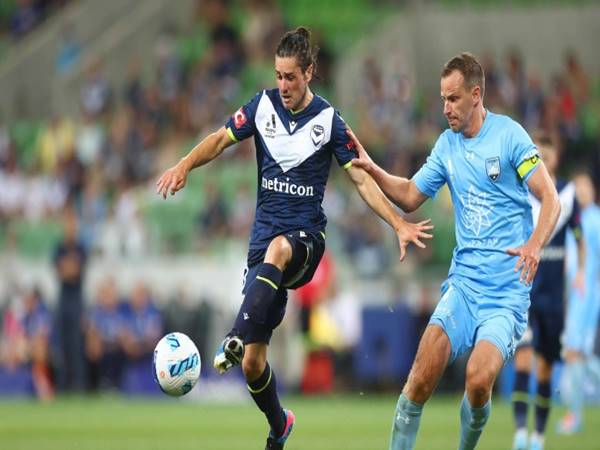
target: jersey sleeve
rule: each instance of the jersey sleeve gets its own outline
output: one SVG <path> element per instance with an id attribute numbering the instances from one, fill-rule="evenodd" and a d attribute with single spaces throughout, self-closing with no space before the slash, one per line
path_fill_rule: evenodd
<path id="1" fill-rule="evenodd" d="M 441 155 L 446 138 L 442 135 L 438 139 L 431 153 L 428 157 L 426 162 L 413 177 L 412 180 L 420 192 L 429 197 L 433 198 L 439 190 L 447 181 L 446 169 L 445 169 Z"/>
<path id="2" fill-rule="evenodd" d="M 332 151 L 338 163 L 342 168 L 347 169 L 351 166 L 351 160 L 357 157 L 354 143 L 346 132 L 347 127 L 345 122 L 336 110 L 333 115 L 333 119 L 331 137 L 330 143 Z"/>
<path id="3" fill-rule="evenodd" d="M 236 111 L 226 122 L 225 127 L 228 135 L 234 142 L 238 142 L 254 135 L 256 131 L 255 117 L 259 102 L 264 92 L 259 92 L 247 103 Z"/>
<path id="4" fill-rule="evenodd" d="M 517 172 L 522 181 L 526 181 L 537 169 L 541 161 L 538 150 L 528 134 L 522 126 L 515 122 L 511 128 L 510 143 L 510 162 L 512 166 Z"/>

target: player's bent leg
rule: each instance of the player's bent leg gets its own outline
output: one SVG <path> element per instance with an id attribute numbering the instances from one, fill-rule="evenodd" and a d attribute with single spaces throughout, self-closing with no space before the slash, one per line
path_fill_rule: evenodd
<path id="1" fill-rule="evenodd" d="M 504 364 L 504 356 L 496 345 L 488 341 L 480 340 L 475 346 L 467 364 L 466 375 L 466 392 L 461 405 L 461 437 L 459 450 L 471 450 L 475 448 L 491 412 L 491 391 L 496 378 Z"/>
<path id="2" fill-rule="evenodd" d="M 416 357 L 410 372 L 407 382 L 397 403 L 393 423 L 389 450 L 411 450 L 414 446 L 424 403 L 428 400 L 436 386 L 450 358 L 451 348 L 450 342 L 444 330 L 439 325 L 429 325 L 426 330 L 420 342 Z"/>
<path id="3" fill-rule="evenodd" d="M 293 250 L 288 240 L 283 236 L 277 236 L 270 243 L 266 251 L 264 262 L 258 265 L 255 270 L 256 275 L 251 279 L 247 280 L 248 285 L 244 288 L 245 302 L 248 305 L 245 319 L 259 325 L 264 325 L 267 320 L 267 315 L 280 290 L 282 285 L 283 272 L 291 260 L 293 252 Z"/>
<path id="4" fill-rule="evenodd" d="M 286 413 L 282 408 L 277 394 L 275 373 L 271 368 L 267 361 L 267 349 L 268 347 L 266 343 L 250 343 L 246 345 L 246 350 L 242 364 L 242 369 L 246 378 L 248 389 L 252 397 L 259 408 L 265 415 L 271 428 L 269 436 L 278 439 L 285 437 L 284 441 L 285 442 L 293 424 L 293 414 Z M 281 442 L 281 447 L 273 446 L 266 448 L 283 448 Z"/>
<path id="5" fill-rule="evenodd" d="M 515 377 L 512 396 L 513 414 L 515 425 L 515 434 L 513 440 L 513 450 L 526 450 L 528 445 L 527 415 L 528 411 L 529 395 L 529 382 L 533 353 L 532 346 L 529 344 L 518 347 L 516 351 L 514 360 L 515 372 Z"/>
<path id="6" fill-rule="evenodd" d="M 535 403 L 535 427 L 531 439 L 530 445 L 532 449 L 538 450 L 542 450 L 544 445 L 544 436 L 551 405 L 551 386 L 552 362 L 545 355 L 536 354 L 536 367 L 537 393 Z"/>
<path id="7" fill-rule="evenodd" d="M 583 385 L 585 365 L 584 364 L 583 355 L 577 350 L 568 349 L 565 353 L 565 366 L 563 372 L 562 389 L 561 389 L 563 400 L 568 409 L 567 414 L 558 422 L 556 430 L 559 434 L 563 434 L 568 435 L 576 433 L 581 429 L 582 423 L 582 412 L 584 400 Z"/>
<path id="8" fill-rule="evenodd" d="M 429 399 L 448 363 L 451 351 L 451 345 L 448 337 L 445 331 L 439 325 L 429 325 L 426 329 L 420 341 L 416 356 L 407 381 L 403 389 L 403 394 L 412 401 L 416 403 L 423 404 Z"/>
<path id="9" fill-rule="evenodd" d="M 293 248 L 287 238 L 283 236 L 276 236 L 271 242 L 268 247 L 264 258 L 264 262 L 275 266 L 282 271 L 286 268 L 292 257 Z"/>

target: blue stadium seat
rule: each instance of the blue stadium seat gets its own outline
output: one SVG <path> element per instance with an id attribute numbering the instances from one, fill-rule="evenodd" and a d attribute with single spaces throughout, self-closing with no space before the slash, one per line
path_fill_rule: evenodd
<path id="1" fill-rule="evenodd" d="M 369 384 L 385 381 L 390 382 L 402 382 L 408 375 L 415 354 L 418 338 L 412 318 L 412 314 L 407 306 L 400 304 L 391 309 L 383 306 L 373 307 L 367 307 L 363 309 L 362 318 L 363 329 L 362 338 L 354 353 L 354 368 L 357 379 L 361 382 Z"/>
<path id="2" fill-rule="evenodd" d="M 152 359 L 145 359 L 137 362 L 128 362 L 125 367 L 123 372 L 121 384 L 121 389 L 124 394 L 131 395 L 162 395 L 162 392 L 154 380 L 152 373 Z"/>
<path id="3" fill-rule="evenodd" d="M 12 370 L 2 367 L 0 370 L 0 397 L 20 397 L 25 396 L 30 397 L 34 395 L 33 381 L 30 368 L 22 367 Z"/>

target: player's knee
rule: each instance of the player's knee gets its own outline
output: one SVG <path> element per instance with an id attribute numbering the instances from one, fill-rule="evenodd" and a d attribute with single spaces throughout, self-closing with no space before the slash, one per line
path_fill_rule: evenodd
<path id="1" fill-rule="evenodd" d="M 283 236 L 276 236 L 270 243 L 268 247 L 267 252 L 265 256 L 265 262 L 275 265 L 281 269 L 285 267 L 289 262 L 292 256 L 292 249 L 291 245 L 287 239 Z"/>
<path id="2" fill-rule="evenodd" d="M 466 380 L 466 389 L 470 398 L 484 399 L 489 397 L 494 381 L 493 373 L 489 370 L 475 365 L 470 365 L 467 367 Z"/>
<path id="3" fill-rule="evenodd" d="M 427 401 L 432 394 L 435 387 L 435 382 L 431 380 L 424 376 L 414 376 L 410 377 L 404 390 L 408 398 L 418 403 L 423 403 Z"/>
<path id="4" fill-rule="evenodd" d="M 254 356 L 250 355 L 246 355 L 242 362 L 242 368 L 244 375 L 247 380 L 251 381 L 255 380 L 261 376 L 265 368 L 265 361 L 261 358 Z"/>

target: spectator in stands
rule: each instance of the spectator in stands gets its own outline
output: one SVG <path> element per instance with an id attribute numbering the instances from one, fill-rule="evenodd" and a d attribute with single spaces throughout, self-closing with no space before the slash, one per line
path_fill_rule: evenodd
<path id="1" fill-rule="evenodd" d="M 200 227 L 200 234 L 203 246 L 208 245 L 212 239 L 226 236 L 227 232 L 227 219 L 228 213 L 224 197 L 222 192 L 214 182 L 208 182 L 205 187 L 205 192 L 204 196 L 205 202 L 205 206 L 198 220 Z"/>
<path id="2" fill-rule="evenodd" d="M 35 28 L 42 19 L 42 12 L 39 1 L 35 0 L 17 0 L 16 3 L 15 8 L 10 18 L 10 27 L 12 35 L 16 39 L 22 38 L 34 28 Z"/>
<path id="3" fill-rule="evenodd" d="M 124 309 L 119 299 L 115 281 L 112 277 L 107 277 L 101 282 L 97 295 L 97 300 L 88 313 L 85 330 L 86 355 L 89 363 L 91 384 L 92 389 L 103 388 L 119 388 L 124 361 L 124 354 L 119 342 L 124 332 Z"/>
<path id="4" fill-rule="evenodd" d="M 285 31 L 283 17 L 279 3 L 275 0 L 251 0 L 242 3 L 248 17 L 248 22 L 243 31 L 243 39 L 245 47 L 245 51 L 251 61 L 258 62 L 271 62 L 273 51 L 274 51 L 273 44 Z M 323 66 L 320 60 L 318 62 L 320 72 Z M 316 40 L 320 42 L 324 42 L 321 38 Z"/>
<path id="5" fill-rule="evenodd" d="M 0 365 L 9 371 L 15 371 L 23 364 L 26 359 L 26 344 L 22 321 L 23 312 L 22 307 L 17 297 L 12 299 L 2 314 L 2 333 L 0 341 Z"/>
<path id="6" fill-rule="evenodd" d="M 542 81 L 540 75 L 536 70 L 531 70 L 528 76 L 527 83 L 527 91 L 523 103 L 523 124 L 526 129 L 532 130 L 536 130 L 540 128 L 545 96 L 542 87 Z"/>
<path id="7" fill-rule="evenodd" d="M 109 111 L 111 100 L 111 89 L 109 84 L 102 71 L 102 63 L 98 60 L 89 60 L 85 73 L 85 78 L 80 93 L 80 98 L 82 110 L 85 115 L 91 117 L 97 117 Z"/>
<path id="8" fill-rule="evenodd" d="M 0 217 L 5 217 L 9 219 L 20 218 L 23 212 L 23 206 L 26 194 L 26 179 L 24 174 L 16 159 L 16 155 L 12 152 L 9 156 L 2 170 L 0 170 L 0 182 L 2 189 L 0 192 Z"/>
<path id="9" fill-rule="evenodd" d="M 130 303 L 125 307 L 124 316 L 124 330 L 121 336 L 122 347 L 128 360 L 134 362 L 147 362 L 151 361 L 154 348 L 161 337 L 163 332 L 163 320 L 160 313 L 155 304 L 146 285 L 142 282 L 138 282 L 133 289 L 131 294 Z"/>
<path id="10" fill-rule="evenodd" d="M 68 24 L 62 31 L 58 48 L 56 60 L 56 68 L 59 74 L 65 76 L 71 74 L 79 62 L 80 60 L 82 50 L 81 45 L 76 35 L 74 24 Z"/>
<path id="11" fill-rule="evenodd" d="M 563 76 L 570 91 L 573 95 L 577 107 L 580 107 L 589 101 L 590 88 L 590 84 L 588 76 L 579 61 L 577 55 L 574 50 L 569 50 L 565 55 L 564 59 L 565 65 Z"/>
<path id="12" fill-rule="evenodd" d="M 63 238 L 55 250 L 53 260 L 59 283 L 59 290 L 57 320 L 57 328 L 59 336 L 57 379 L 58 388 L 65 391 L 82 390 L 85 386 L 85 371 L 82 326 L 83 310 L 83 292 L 82 285 L 87 263 L 87 253 L 79 239 L 79 226 L 77 217 L 73 209 L 69 209 L 64 213 L 63 222 Z"/>
<path id="13" fill-rule="evenodd" d="M 47 401 L 53 399 L 53 386 L 51 376 L 49 360 L 49 344 L 52 318 L 48 309 L 42 300 L 41 295 L 37 288 L 17 292 L 15 299 L 4 313 L 2 323 L 2 335 L 0 341 L 0 365 L 10 373 L 17 373 L 17 377 L 21 370 L 30 371 L 32 386 L 20 385 L 11 388 L 19 390 L 24 388 L 28 391 L 32 387 L 35 394 L 42 400 Z"/>
<path id="14" fill-rule="evenodd" d="M 512 115 L 516 118 L 522 117 L 523 106 L 522 103 L 525 97 L 526 85 L 526 81 L 524 68 L 522 58 L 517 49 L 512 48 L 506 56 L 506 68 L 500 82 L 500 92 L 505 112 L 510 115 Z"/>
<path id="15" fill-rule="evenodd" d="M 22 325 L 24 333 L 27 356 L 27 361 L 31 368 L 34 388 L 36 395 L 42 400 L 52 400 L 54 391 L 50 368 L 50 339 L 52 324 L 52 316 L 50 311 L 45 304 L 42 298 L 41 293 L 37 288 L 27 290 L 24 294 L 23 299 L 24 314 L 22 320 Z"/>
<path id="16" fill-rule="evenodd" d="M 42 125 L 41 129 L 37 137 L 35 145 L 36 159 L 40 166 L 41 170 L 45 173 L 49 174 L 54 172 L 60 161 L 65 160 L 72 156 L 75 151 L 75 137 L 76 130 L 73 121 L 69 118 L 58 115 L 54 115 L 47 123 Z"/>
<path id="17" fill-rule="evenodd" d="M 200 299 L 198 302 L 193 300 L 184 288 L 180 289 L 169 299 L 163 312 L 165 327 L 165 333 L 174 332 L 181 332 L 189 336 L 192 341 L 196 344 L 202 358 L 207 357 L 212 350 L 211 333 L 212 333 L 211 324 L 213 322 L 215 314 L 214 309 L 211 305 L 211 300 L 207 298 Z M 203 367 L 208 369 L 207 364 Z"/>

